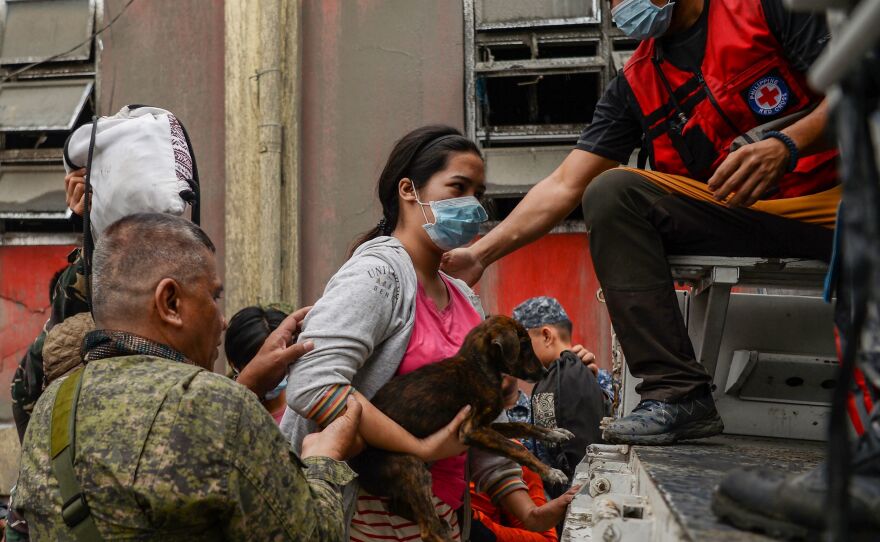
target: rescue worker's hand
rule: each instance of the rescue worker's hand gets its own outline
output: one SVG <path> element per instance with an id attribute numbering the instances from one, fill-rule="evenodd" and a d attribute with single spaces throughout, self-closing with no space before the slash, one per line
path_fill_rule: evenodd
<path id="1" fill-rule="evenodd" d="M 465 281 L 471 287 L 475 285 L 480 279 L 484 271 L 484 266 L 475 253 L 470 247 L 465 248 L 460 248 L 444 253 L 441 260 L 441 270 L 450 275 Z"/>
<path id="2" fill-rule="evenodd" d="M 750 207 L 771 187 L 775 186 L 786 170 L 790 157 L 786 145 L 775 137 L 765 140 L 746 145 L 729 154 L 709 180 L 708 187 L 716 200 L 722 201 L 732 193 L 734 194 L 726 204 L 732 207 Z"/>
<path id="3" fill-rule="evenodd" d="M 571 349 L 572 353 L 579 357 L 586 367 L 592 371 L 594 375 L 598 375 L 598 371 L 599 369 L 596 363 L 596 356 L 582 345 L 578 344 L 573 346 Z"/>
<path id="4" fill-rule="evenodd" d="M 358 429 L 362 411 L 362 407 L 356 398 L 349 396 L 346 403 L 346 409 L 342 415 L 338 417 L 320 432 L 307 435 L 303 440 L 301 458 L 321 456 L 330 458 L 339 461 L 344 461 L 360 453 L 364 447 L 364 442 L 359 433 Z"/>
<path id="5" fill-rule="evenodd" d="M 290 365 L 306 353 L 314 348 L 314 344 L 310 341 L 303 343 L 292 344 L 301 329 L 302 321 L 307 313 L 311 310 L 310 306 L 295 311 L 282 321 L 279 325 L 267 338 L 261 348 L 239 375 L 237 381 L 248 388 L 260 397 L 276 387 L 286 375 Z"/>
<path id="6" fill-rule="evenodd" d="M 75 214 L 82 216 L 84 211 L 85 175 L 86 169 L 83 168 L 73 171 L 67 174 L 64 179 L 67 205 Z"/>

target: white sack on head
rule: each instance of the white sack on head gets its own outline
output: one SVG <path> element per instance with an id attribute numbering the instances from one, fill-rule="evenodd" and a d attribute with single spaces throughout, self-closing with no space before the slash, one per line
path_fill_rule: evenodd
<path id="1" fill-rule="evenodd" d="M 125 106 L 115 116 L 99 118 L 93 154 L 90 183 L 92 188 L 90 217 L 92 233 L 97 238 L 106 227 L 122 217 L 139 212 L 161 212 L 179 216 L 185 211 L 186 202 L 182 195 L 193 194 L 189 183 L 193 178 L 192 158 L 180 123 L 170 112 L 160 108 Z M 80 127 L 72 133 L 65 146 L 64 163 L 67 173 L 87 166 L 92 127 L 90 123 Z"/>

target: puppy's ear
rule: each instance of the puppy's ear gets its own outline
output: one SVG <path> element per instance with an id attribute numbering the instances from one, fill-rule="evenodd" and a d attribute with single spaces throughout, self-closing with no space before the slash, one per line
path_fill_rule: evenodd
<path id="1" fill-rule="evenodd" d="M 493 338 L 491 342 L 492 354 L 492 359 L 501 371 L 507 373 L 511 372 L 511 364 L 517 360 L 519 355 L 519 339 L 515 329 L 510 329 L 503 327 Z"/>

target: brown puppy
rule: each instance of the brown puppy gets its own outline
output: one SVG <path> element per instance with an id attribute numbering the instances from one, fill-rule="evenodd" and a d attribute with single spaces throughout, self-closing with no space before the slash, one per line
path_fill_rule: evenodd
<path id="1" fill-rule="evenodd" d="M 503 410 L 501 387 L 503 373 L 534 382 L 546 372 L 534 353 L 527 331 L 513 319 L 505 316 L 494 316 L 479 324 L 467 335 L 461 348 L 455 356 L 424 367 L 394 379 L 381 388 L 371 400 L 375 406 L 419 439 L 423 438 L 442 428 L 467 404 L 473 408 L 460 429 L 460 436 L 465 444 L 491 451 L 528 467 L 550 482 L 563 483 L 568 480 L 561 471 L 547 467 L 524 448 L 508 439 L 516 437 L 532 437 L 553 442 L 561 442 L 571 438 L 573 434 L 563 429 L 550 430 L 523 423 L 493 423 Z M 358 472 L 360 485 L 371 494 L 390 497 L 389 509 L 394 513 L 419 524 L 422 539 L 431 542 L 450 541 L 448 529 L 436 514 L 432 499 L 431 477 L 427 466 L 414 456 L 368 448 L 352 461 L 352 467 Z"/>

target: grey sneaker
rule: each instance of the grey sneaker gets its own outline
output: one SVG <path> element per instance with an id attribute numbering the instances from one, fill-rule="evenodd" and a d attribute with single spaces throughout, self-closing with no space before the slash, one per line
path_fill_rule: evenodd
<path id="1" fill-rule="evenodd" d="M 655 445 L 667 445 L 681 440 L 705 438 L 720 434 L 724 429 L 723 423 L 717 411 L 711 393 L 701 397 L 673 403 L 654 400 L 644 400 L 639 403 L 630 415 L 613 421 L 603 430 L 603 440 L 612 444 Z"/>

